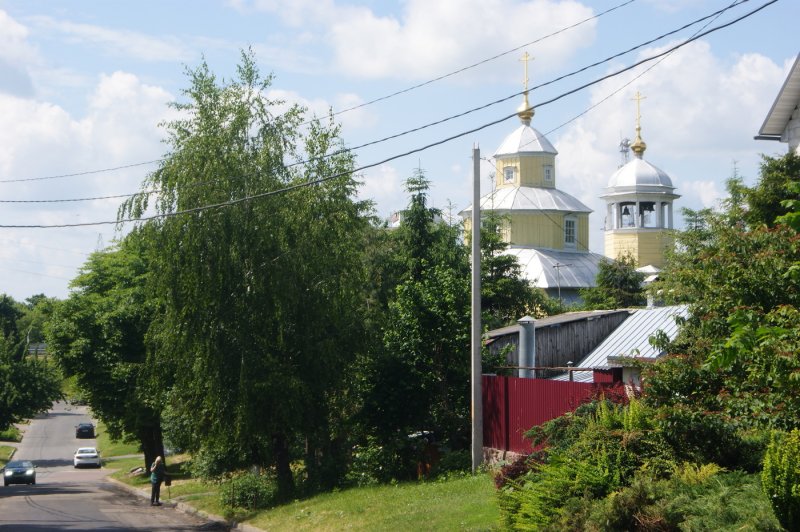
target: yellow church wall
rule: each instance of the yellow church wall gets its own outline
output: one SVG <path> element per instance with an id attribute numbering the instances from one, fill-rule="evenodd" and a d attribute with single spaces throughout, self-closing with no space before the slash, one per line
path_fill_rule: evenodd
<path id="1" fill-rule="evenodd" d="M 559 213 L 519 213 L 512 215 L 510 222 L 510 230 L 508 234 L 508 240 L 512 245 L 541 247 L 555 249 L 564 249 L 564 215 Z M 589 224 L 588 215 L 581 214 L 572 216 L 577 220 L 576 235 L 577 241 L 575 250 L 588 251 Z"/>
<path id="2" fill-rule="evenodd" d="M 652 265 L 660 268 L 664 266 L 665 260 L 665 251 L 672 241 L 670 235 L 662 231 L 646 231 L 648 232 L 612 233 L 606 233 L 604 249 L 606 256 L 616 259 L 627 253 L 633 256 L 636 261 L 638 267 Z"/>
<path id="3" fill-rule="evenodd" d="M 505 186 L 530 186 L 546 188 L 555 188 L 555 157 L 551 154 L 546 154 L 542 156 L 509 157 L 498 160 L 496 168 L 496 184 L 498 187 Z M 515 167 L 515 178 L 513 183 L 505 181 L 505 168 L 510 167 Z M 545 166 L 551 167 L 551 180 L 545 181 Z"/>

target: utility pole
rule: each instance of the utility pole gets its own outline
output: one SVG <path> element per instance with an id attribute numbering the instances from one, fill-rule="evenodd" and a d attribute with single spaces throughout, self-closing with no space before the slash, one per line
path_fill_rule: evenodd
<path id="1" fill-rule="evenodd" d="M 560 281 L 560 268 L 572 266 L 572 264 L 565 264 L 557 263 L 552 267 L 556 270 L 557 274 L 557 277 L 558 295 L 559 302 L 561 302 Z"/>
<path id="2" fill-rule="evenodd" d="M 482 376 L 481 352 L 482 342 L 481 313 L 481 265 L 480 230 L 481 226 L 480 205 L 480 149 L 476 144 L 473 149 L 473 195 L 471 219 L 472 227 L 471 243 L 472 263 L 471 293 L 472 297 L 471 304 L 471 382 L 472 462 L 472 473 L 475 474 L 483 460 Z"/>

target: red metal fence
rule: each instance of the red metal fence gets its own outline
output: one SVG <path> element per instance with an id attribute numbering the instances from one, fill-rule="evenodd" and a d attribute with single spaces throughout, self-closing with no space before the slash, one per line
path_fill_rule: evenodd
<path id="1" fill-rule="evenodd" d="M 530 442 L 523 437 L 523 433 L 535 426 L 574 410 L 583 403 L 598 395 L 601 390 L 619 384 L 618 380 L 609 378 L 607 382 L 590 383 L 484 375 L 482 379 L 483 401 L 483 446 L 526 454 L 532 452 Z"/>

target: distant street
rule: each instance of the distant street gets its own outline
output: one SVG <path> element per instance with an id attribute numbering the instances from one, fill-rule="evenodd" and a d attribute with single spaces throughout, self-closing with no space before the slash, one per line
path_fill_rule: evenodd
<path id="1" fill-rule="evenodd" d="M 86 408 L 57 403 L 49 413 L 33 420 L 29 426 L 14 458 L 30 460 L 36 464 L 36 485 L 13 485 L 0 488 L 0 530 L 45 532 L 54 531 L 183 531 L 216 529 L 205 521 L 182 513 L 168 507 L 150 507 L 149 501 L 135 496 L 105 480 L 108 469 L 77 469 L 73 467 L 72 457 L 77 447 L 97 445 L 94 439 L 75 439 L 75 425 L 83 421 L 91 421 Z"/>

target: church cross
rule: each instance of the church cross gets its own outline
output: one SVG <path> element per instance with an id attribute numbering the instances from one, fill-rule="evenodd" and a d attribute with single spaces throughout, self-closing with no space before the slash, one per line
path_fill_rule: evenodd
<path id="1" fill-rule="evenodd" d="M 641 95 L 638 89 L 633 99 L 637 102 L 637 106 L 636 127 L 638 131 L 641 128 L 640 123 L 641 119 L 640 104 L 641 100 L 646 99 L 646 97 Z"/>
<path id="2" fill-rule="evenodd" d="M 524 89 L 527 93 L 528 87 L 528 80 L 529 82 L 528 73 L 528 62 L 534 60 L 535 58 L 529 55 L 526 50 L 523 56 L 518 60 L 524 62 Z"/>

